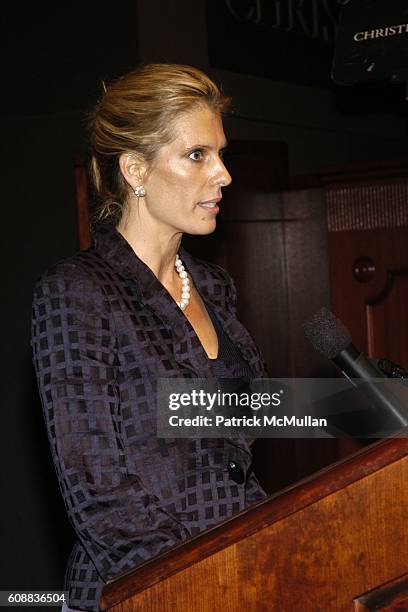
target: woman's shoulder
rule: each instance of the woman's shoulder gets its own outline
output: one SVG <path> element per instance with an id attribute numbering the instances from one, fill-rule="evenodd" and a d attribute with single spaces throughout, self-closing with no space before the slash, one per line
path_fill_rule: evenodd
<path id="1" fill-rule="evenodd" d="M 105 264 L 92 247 L 86 250 L 81 251 L 59 261 L 46 269 L 40 276 L 35 284 L 34 293 L 45 290 L 52 293 L 68 293 L 72 291 L 102 291 L 104 277 L 108 272 Z"/>
<path id="2" fill-rule="evenodd" d="M 112 313 L 112 300 L 104 282 L 97 275 L 97 262 L 91 249 L 61 260 L 45 270 L 35 284 L 33 291 L 32 304 L 32 321 L 33 337 L 42 330 L 48 330 L 47 321 L 49 321 L 50 329 L 61 329 L 67 331 L 67 338 L 71 333 L 77 333 L 78 329 L 92 332 L 100 330 L 106 331 L 111 329 Z M 63 334 L 60 334 L 62 342 Z"/>

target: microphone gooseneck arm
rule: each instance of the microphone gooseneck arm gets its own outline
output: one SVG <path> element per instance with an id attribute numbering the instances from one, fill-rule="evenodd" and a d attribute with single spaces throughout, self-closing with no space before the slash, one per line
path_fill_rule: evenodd
<path id="1" fill-rule="evenodd" d="M 352 343 L 337 354 L 332 360 L 352 382 L 358 389 L 359 383 L 355 379 L 361 380 L 364 385 L 363 391 L 374 404 L 377 408 L 385 410 L 392 420 L 392 425 L 396 427 L 404 427 L 408 426 L 408 410 L 384 383 L 376 381 L 376 379 L 383 379 L 384 375 L 364 354 L 359 352 Z"/>

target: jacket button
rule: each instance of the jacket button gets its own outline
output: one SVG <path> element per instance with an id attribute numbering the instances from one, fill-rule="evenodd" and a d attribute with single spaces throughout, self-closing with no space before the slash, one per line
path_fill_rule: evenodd
<path id="1" fill-rule="evenodd" d="M 233 461 L 229 461 L 228 464 L 228 472 L 231 479 L 238 484 L 242 484 L 243 483 L 245 479 L 244 472 L 242 468 L 237 462 Z"/>

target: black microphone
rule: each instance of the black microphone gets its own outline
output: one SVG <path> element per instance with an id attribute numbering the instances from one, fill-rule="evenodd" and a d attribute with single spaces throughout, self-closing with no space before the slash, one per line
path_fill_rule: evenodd
<path id="1" fill-rule="evenodd" d="M 397 429 L 408 425 L 408 408 L 402 405 L 400 401 L 384 384 L 376 383 L 374 379 L 381 379 L 385 376 L 370 360 L 353 345 L 349 332 L 340 320 L 336 318 L 332 312 L 326 308 L 321 308 L 309 321 L 303 324 L 304 333 L 316 350 L 326 357 L 334 362 L 336 366 L 340 368 L 345 376 L 354 384 L 353 379 L 362 379 L 366 384 L 358 386 L 379 409 L 388 417 L 387 428 Z"/>

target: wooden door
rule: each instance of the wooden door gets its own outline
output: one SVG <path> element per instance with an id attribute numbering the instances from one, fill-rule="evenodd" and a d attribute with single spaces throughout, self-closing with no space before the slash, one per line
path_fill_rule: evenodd
<path id="1" fill-rule="evenodd" d="M 331 297 L 333 310 L 349 329 L 356 346 L 371 357 L 386 357 L 408 369 L 408 323 L 407 319 L 408 301 L 408 165 L 401 164 L 394 167 L 387 166 L 330 178 L 326 187 L 329 239 L 329 254 Z"/>

